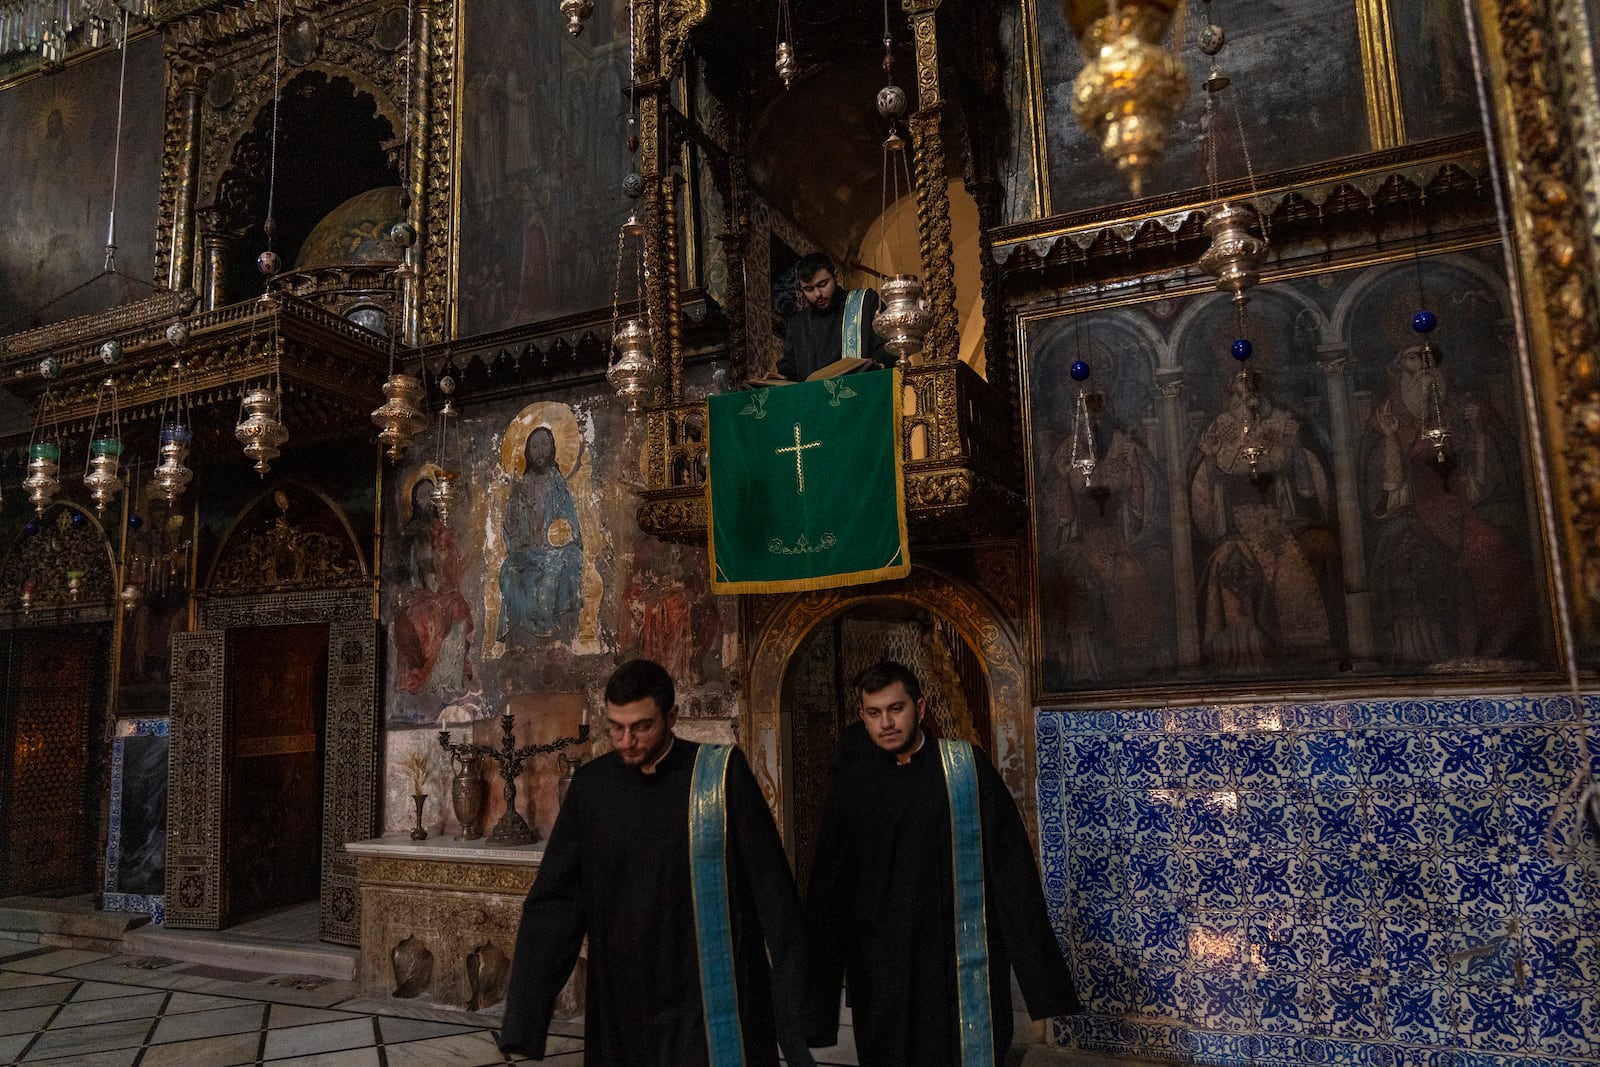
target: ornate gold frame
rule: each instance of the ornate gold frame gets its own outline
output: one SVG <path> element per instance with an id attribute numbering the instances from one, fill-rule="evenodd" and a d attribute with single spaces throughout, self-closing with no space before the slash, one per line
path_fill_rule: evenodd
<path id="1" fill-rule="evenodd" d="M 1596 202 L 1596 177 L 1580 178 L 1578 132 L 1600 129 L 1593 84 L 1571 84 L 1561 56 L 1589 45 L 1574 38 L 1584 22 L 1558 18 L 1565 0 L 1479 0 L 1479 57 L 1487 69 L 1490 105 L 1504 159 L 1502 166 L 1524 306 L 1529 362 L 1536 385 L 1543 451 L 1550 464 L 1552 496 L 1560 513 L 1550 518 L 1558 524 L 1565 580 L 1557 588 L 1573 597 L 1579 660 L 1596 641 L 1595 604 L 1600 598 L 1600 385 L 1594 356 L 1600 335 L 1592 247 L 1594 219 L 1584 208 Z"/>

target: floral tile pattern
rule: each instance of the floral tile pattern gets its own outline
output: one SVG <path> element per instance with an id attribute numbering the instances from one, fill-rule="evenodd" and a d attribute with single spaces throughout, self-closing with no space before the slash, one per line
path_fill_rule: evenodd
<path id="1" fill-rule="evenodd" d="M 1600 1064 L 1600 848 L 1569 799 L 1573 782 L 1600 769 L 1600 744 L 1590 750 L 1575 707 L 1564 695 L 1195 707 L 1139 711 L 1040 711 L 1037 722 L 1042 875 L 1060 937 L 1070 952 L 1087 1013 L 1055 1023 L 1053 1038 L 1064 1047 L 1218 1065 L 1372 1064 L 1381 1067 L 1554 1067 L 1558 1064 Z M 1581 719 L 1600 728 L 1600 697 L 1585 697 Z"/>

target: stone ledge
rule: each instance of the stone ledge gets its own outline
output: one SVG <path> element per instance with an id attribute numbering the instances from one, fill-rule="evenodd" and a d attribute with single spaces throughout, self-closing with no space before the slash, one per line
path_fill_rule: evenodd
<path id="1" fill-rule="evenodd" d="M 23 897 L 13 897 L 0 900 L 0 933 L 32 936 L 18 938 L 45 944 L 79 948 L 96 948 L 113 947 L 130 930 L 149 923 L 149 914 L 99 911 L 95 909 L 92 894 L 60 899 Z"/>
<path id="2" fill-rule="evenodd" d="M 127 933 L 122 940 L 122 951 L 268 974 L 308 975 L 346 981 L 355 980 L 359 953 L 356 948 L 333 945 L 325 942 L 311 943 L 252 941 L 234 929 L 212 931 L 168 930 L 152 927 Z"/>

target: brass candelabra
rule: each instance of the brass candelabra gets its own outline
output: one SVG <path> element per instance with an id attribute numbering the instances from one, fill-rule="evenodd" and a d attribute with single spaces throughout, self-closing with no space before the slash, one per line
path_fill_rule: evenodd
<path id="1" fill-rule="evenodd" d="M 516 745 L 513 730 L 516 716 L 509 709 L 501 716 L 502 738 L 499 746 L 451 742 L 449 731 L 440 731 L 439 744 L 454 761 L 466 766 L 479 757 L 492 759 L 501 773 L 506 810 L 486 839 L 491 844 L 519 845 L 537 843 L 539 835 L 515 809 L 516 783 L 522 772 L 525 760 L 534 755 L 553 753 L 588 740 L 590 731 L 587 723 L 581 724 L 576 736 L 563 737 L 546 744 Z"/>

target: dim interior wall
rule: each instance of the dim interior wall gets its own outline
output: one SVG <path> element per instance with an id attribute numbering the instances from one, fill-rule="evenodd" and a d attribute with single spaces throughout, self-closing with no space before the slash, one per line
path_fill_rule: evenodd
<path id="1" fill-rule="evenodd" d="M 1600 723 L 1600 696 L 1585 696 L 1581 720 L 1568 696 L 1557 695 L 1373 700 L 1108 711 L 1040 710 L 1036 721 L 1043 882 L 1059 938 L 1069 951 L 1085 1014 L 1053 1024 L 1053 1041 L 1065 1047 L 1209 1064 L 1552 1064 L 1600 1061 L 1600 1023 L 1595 992 L 1600 973 L 1600 855 L 1571 802 L 1573 782 L 1600 769 L 1582 739 Z"/>

